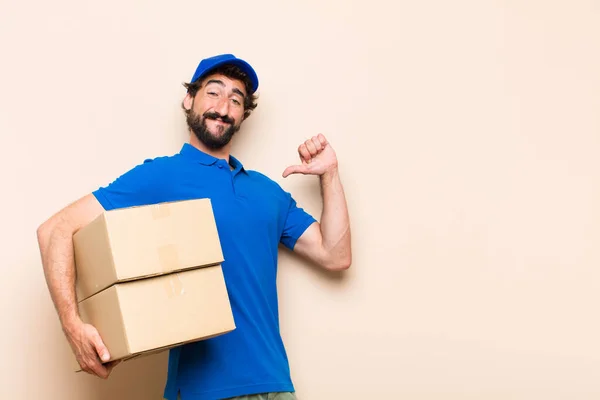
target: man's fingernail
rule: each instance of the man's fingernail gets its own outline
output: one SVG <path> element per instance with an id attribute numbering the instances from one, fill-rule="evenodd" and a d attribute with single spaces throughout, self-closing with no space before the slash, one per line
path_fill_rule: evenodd
<path id="1" fill-rule="evenodd" d="M 110 356 L 106 353 L 105 352 L 102 356 L 102 360 L 104 361 L 108 361 L 109 357 Z"/>

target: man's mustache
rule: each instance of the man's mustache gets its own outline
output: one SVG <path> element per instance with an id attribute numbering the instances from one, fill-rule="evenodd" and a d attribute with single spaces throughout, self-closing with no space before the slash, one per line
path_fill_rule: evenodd
<path id="1" fill-rule="evenodd" d="M 220 120 L 225 123 L 231 124 L 235 124 L 235 120 L 227 115 L 223 116 L 216 112 L 208 112 L 208 111 L 203 114 L 203 117 L 206 119 Z"/>

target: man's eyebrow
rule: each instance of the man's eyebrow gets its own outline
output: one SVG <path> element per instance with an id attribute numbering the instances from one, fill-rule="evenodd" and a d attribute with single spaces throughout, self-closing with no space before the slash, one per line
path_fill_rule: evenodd
<path id="1" fill-rule="evenodd" d="M 220 80 L 214 79 L 212 79 L 208 81 L 207 80 L 206 85 L 213 83 L 216 83 L 222 86 L 225 86 L 224 82 Z"/>
<path id="2" fill-rule="evenodd" d="M 237 94 L 241 96 L 243 98 L 245 98 L 245 94 L 244 96 L 243 92 L 236 88 L 234 88 L 233 87 L 232 92 Z"/>
<path id="3" fill-rule="evenodd" d="M 208 81 L 207 80 L 206 85 L 207 85 L 214 83 L 218 84 L 222 86 L 225 86 L 225 84 L 223 81 L 215 79 L 212 79 Z M 236 88 L 234 88 L 233 87 L 232 92 L 237 94 L 243 98 L 245 98 L 246 97 L 242 91 Z"/>

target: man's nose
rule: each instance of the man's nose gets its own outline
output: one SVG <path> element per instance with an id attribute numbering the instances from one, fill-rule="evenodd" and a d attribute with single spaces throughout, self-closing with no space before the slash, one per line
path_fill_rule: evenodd
<path id="1" fill-rule="evenodd" d="M 219 113 L 222 117 L 228 115 L 229 103 L 228 99 L 220 99 L 218 103 L 217 103 L 215 107 L 215 111 Z"/>

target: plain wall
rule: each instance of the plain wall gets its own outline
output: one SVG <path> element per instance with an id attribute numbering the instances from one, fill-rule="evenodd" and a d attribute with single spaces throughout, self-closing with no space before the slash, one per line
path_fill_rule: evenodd
<path id="1" fill-rule="evenodd" d="M 296 146 L 312 135 L 323 132 L 337 151 L 352 218 L 354 266 L 341 276 L 322 273 L 287 252 L 282 252 L 279 279 L 282 330 L 299 399 L 596 399 L 600 397 L 600 325 L 597 312 L 600 299 L 600 8 L 595 1 L 315 1 L 230 1 L 225 3 L 192 1 L 0 1 L 0 128 L 2 197 L 0 301 L 2 305 L 0 393 L 4 399 L 161 399 L 166 373 L 166 353 L 122 364 L 107 381 L 71 372 L 64 339 L 44 281 L 35 234 L 38 225 L 69 202 L 109 182 L 146 158 L 177 152 L 188 136 L 180 104 L 185 93 L 181 83 L 190 79 L 200 58 L 229 51 L 252 62 L 261 78 L 259 106 L 235 139 L 234 154 L 249 168 L 262 171 L 293 193 L 300 204 L 318 217 L 321 209 L 318 178 L 299 176 L 280 178 L 284 168 L 297 161 Z"/>

